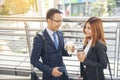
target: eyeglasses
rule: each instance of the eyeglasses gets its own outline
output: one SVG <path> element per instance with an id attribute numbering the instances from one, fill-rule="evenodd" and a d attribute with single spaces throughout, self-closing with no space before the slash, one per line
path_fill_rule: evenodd
<path id="1" fill-rule="evenodd" d="M 55 20 L 51 18 L 52 21 L 59 23 L 60 22 L 61 24 L 62 20 Z"/>

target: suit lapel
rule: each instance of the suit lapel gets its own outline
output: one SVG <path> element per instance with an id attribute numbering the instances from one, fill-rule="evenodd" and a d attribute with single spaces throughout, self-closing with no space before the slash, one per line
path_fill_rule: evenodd
<path id="1" fill-rule="evenodd" d="M 62 36 L 58 33 L 60 32 L 57 32 L 59 44 L 58 48 L 59 50 L 62 45 Z"/>
<path id="2" fill-rule="evenodd" d="M 88 52 L 87 56 L 91 53 L 92 49 L 92 48 L 91 46 Z"/>
<path id="3" fill-rule="evenodd" d="M 54 43 L 46 30 L 46 29 L 42 32 L 44 33 L 48 43 L 52 45 L 50 46 L 52 46 L 57 50 L 54 44 Z M 58 40 L 59 44 L 58 46 L 58 50 L 61 48 L 62 44 L 63 39 L 62 41 L 63 36 L 57 31 Z"/>
<path id="4" fill-rule="evenodd" d="M 43 33 L 44 33 L 47 41 L 47 43 L 51 44 L 51 47 L 52 45 L 55 49 L 55 47 L 54 43 L 46 30 L 46 28 Z"/>

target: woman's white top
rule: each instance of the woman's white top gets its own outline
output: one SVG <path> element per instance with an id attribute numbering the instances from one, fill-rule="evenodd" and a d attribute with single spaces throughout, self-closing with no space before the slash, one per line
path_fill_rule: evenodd
<path id="1" fill-rule="evenodd" d="M 92 40 L 90 40 L 84 50 L 84 52 L 87 56 L 89 50 L 91 46 Z"/>

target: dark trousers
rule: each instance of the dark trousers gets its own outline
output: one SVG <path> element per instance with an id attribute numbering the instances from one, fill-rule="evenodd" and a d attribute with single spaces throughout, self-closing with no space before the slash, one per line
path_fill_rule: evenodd
<path id="1" fill-rule="evenodd" d="M 42 80 L 72 80 L 68 78 L 70 77 L 66 76 L 63 72 L 63 75 L 59 77 L 56 77 L 50 76 L 45 79 Z"/>

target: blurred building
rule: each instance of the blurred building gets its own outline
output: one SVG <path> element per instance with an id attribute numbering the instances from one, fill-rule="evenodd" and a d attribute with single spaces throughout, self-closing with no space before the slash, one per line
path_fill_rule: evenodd
<path id="1" fill-rule="evenodd" d="M 116 2 L 116 6 L 119 7 L 120 7 L 120 0 L 115 0 Z"/>
<path id="2" fill-rule="evenodd" d="M 79 16 L 83 15 L 84 16 L 88 14 L 89 12 L 89 10 L 91 6 L 90 4 L 96 1 L 97 0 L 62 0 L 63 2 L 58 4 L 58 8 L 63 11 L 64 12 L 66 16 Z M 62 10 L 62 9 L 63 9 L 64 10 Z"/>

